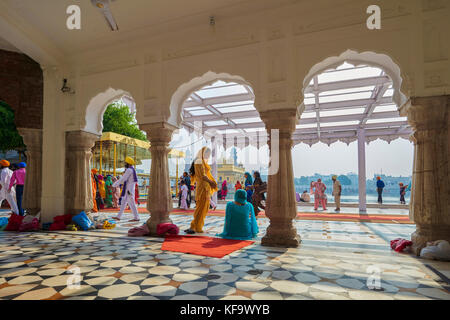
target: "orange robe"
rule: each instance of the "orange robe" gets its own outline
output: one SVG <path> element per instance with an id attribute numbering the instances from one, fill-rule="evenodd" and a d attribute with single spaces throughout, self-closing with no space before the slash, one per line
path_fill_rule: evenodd
<path id="1" fill-rule="evenodd" d="M 94 212 L 98 212 L 97 204 L 96 199 L 96 195 L 97 189 L 94 177 L 94 175 L 91 171 L 91 182 L 92 186 L 93 202 L 93 207 L 92 211 Z"/>

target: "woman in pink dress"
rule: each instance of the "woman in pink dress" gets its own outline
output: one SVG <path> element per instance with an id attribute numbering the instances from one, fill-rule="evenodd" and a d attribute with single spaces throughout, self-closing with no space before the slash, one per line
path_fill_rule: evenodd
<path id="1" fill-rule="evenodd" d="M 327 210 L 326 207 L 326 199 L 325 192 L 326 188 L 325 184 L 321 182 L 321 179 L 318 179 L 317 182 L 311 182 L 311 191 L 314 187 L 314 199 L 315 201 L 314 210 L 318 211 L 319 202 L 322 206 L 324 211 Z"/>

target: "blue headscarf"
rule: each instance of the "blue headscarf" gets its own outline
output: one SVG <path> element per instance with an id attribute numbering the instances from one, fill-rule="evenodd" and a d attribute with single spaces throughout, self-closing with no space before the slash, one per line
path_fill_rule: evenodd
<path id="1" fill-rule="evenodd" d="M 26 168 L 26 163 L 24 162 L 20 162 L 18 165 L 19 168 Z"/>
<path id="2" fill-rule="evenodd" d="M 245 175 L 247 175 L 247 177 L 245 181 L 245 186 L 253 185 L 253 180 L 251 174 L 249 172 L 245 172 Z"/>

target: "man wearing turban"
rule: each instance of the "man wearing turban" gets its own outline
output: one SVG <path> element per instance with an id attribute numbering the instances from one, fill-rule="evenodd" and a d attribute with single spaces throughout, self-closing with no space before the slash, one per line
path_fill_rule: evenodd
<path id="1" fill-rule="evenodd" d="M 11 178 L 13 174 L 13 171 L 9 169 L 10 163 L 6 160 L 1 160 L 0 163 L 0 206 L 3 200 L 7 200 L 11 209 L 13 213 L 18 214 L 19 213 L 15 199 L 15 188 L 12 188 L 9 193 L 8 190 Z"/>
<path id="2" fill-rule="evenodd" d="M 336 206 L 335 212 L 340 212 L 340 201 L 341 197 L 342 187 L 339 181 L 338 179 L 337 181 L 337 175 L 333 175 L 332 177 L 333 185 L 333 195 L 335 200 Z"/>
<path id="3" fill-rule="evenodd" d="M 140 221 L 139 215 L 137 209 L 135 201 L 135 187 L 138 181 L 136 172 L 133 166 L 135 164 L 134 160 L 130 157 L 125 157 L 125 166 L 126 170 L 120 179 L 113 183 L 112 187 L 118 187 L 123 183 L 123 189 L 122 189 L 120 209 L 118 216 L 113 218 L 116 220 L 120 220 L 123 213 L 126 207 L 127 202 L 134 216 L 134 219 L 129 221 Z"/>

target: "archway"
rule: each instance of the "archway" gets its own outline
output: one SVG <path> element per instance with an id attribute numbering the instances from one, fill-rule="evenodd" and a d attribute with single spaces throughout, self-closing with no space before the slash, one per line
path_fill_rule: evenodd
<path id="1" fill-rule="evenodd" d="M 313 66 L 304 80 L 302 90 L 304 97 L 302 105 L 305 111 L 302 115 L 298 128 L 297 143 L 303 142 L 311 145 L 319 141 L 329 144 L 339 141 L 347 143 L 358 140 L 359 210 L 366 212 L 366 176 L 365 144 L 379 138 L 389 142 L 398 138 L 409 138 L 412 131 L 405 117 L 399 117 L 398 110 L 409 100 L 401 91 L 403 81 L 400 69 L 387 55 L 370 52 L 359 53 L 351 50 L 347 50 L 339 56 L 331 57 Z"/>

